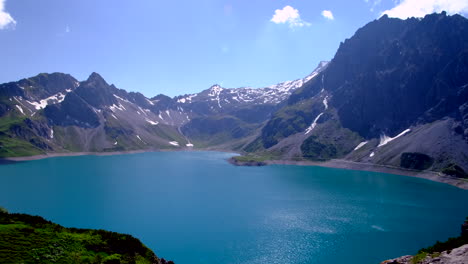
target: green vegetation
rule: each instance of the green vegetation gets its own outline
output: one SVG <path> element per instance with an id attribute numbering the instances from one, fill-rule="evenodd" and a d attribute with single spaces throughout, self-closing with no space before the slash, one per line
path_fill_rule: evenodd
<path id="1" fill-rule="evenodd" d="M 262 151 L 265 150 L 263 146 L 262 139 L 263 138 L 259 137 L 254 140 L 254 141 L 250 143 L 242 149 L 246 152 L 250 152 L 249 153 L 258 151 Z"/>
<path id="2" fill-rule="evenodd" d="M 426 253 L 430 254 L 438 252 L 442 252 L 448 250 L 449 250 L 468 244 L 468 237 L 466 236 L 462 236 L 458 237 L 450 238 L 446 241 L 442 242 L 437 241 L 435 245 L 425 248 L 422 249 L 418 251 L 418 254 Z"/>
<path id="3" fill-rule="evenodd" d="M 421 252 L 423 253 L 420 253 L 416 255 L 411 259 L 411 263 L 414 264 L 420 263 L 420 262 L 426 258 L 428 254 L 425 252 Z"/>
<path id="4" fill-rule="evenodd" d="M 276 112 L 270 121 L 265 126 L 262 130 L 261 139 L 264 148 L 268 148 L 275 145 L 282 139 L 299 132 L 303 131 L 312 123 L 313 119 L 319 114 L 323 107 L 320 102 L 311 99 L 299 104 L 287 106 Z"/>
<path id="5" fill-rule="evenodd" d="M 17 117 L 10 115 L 0 118 L 0 157 L 12 157 L 27 156 L 38 155 L 43 153 L 41 149 L 35 145 L 42 145 L 43 143 L 41 139 L 40 139 L 31 132 L 29 127 L 25 123 L 26 118 L 22 117 Z M 28 140 L 24 140 L 23 138 L 19 138 L 16 134 L 19 134 L 23 137 L 28 138 Z"/>
<path id="6" fill-rule="evenodd" d="M 221 116 L 197 118 L 192 119 L 189 125 L 182 127 L 183 134 L 189 137 L 200 148 L 220 145 L 242 139 L 252 133 L 260 125 L 256 124 L 249 124 L 236 117 L 227 115 Z"/>
<path id="7" fill-rule="evenodd" d="M 244 156 L 237 156 L 233 157 L 234 160 L 238 162 L 264 162 L 268 160 L 273 160 L 277 158 L 279 158 L 275 156 L 267 153 L 268 154 L 261 154 L 257 155 L 253 154 L 249 154 Z"/>
<path id="8" fill-rule="evenodd" d="M 301 146 L 301 150 L 305 158 L 313 160 L 321 161 L 325 161 L 333 158 L 337 158 L 338 157 L 337 148 L 332 144 L 323 144 L 317 141 L 315 136 L 310 136 Z"/>
<path id="9" fill-rule="evenodd" d="M 321 126 L 316 127 L 309 137 L 302 143 L 301 150 L 304 158 L 316 161 L 324 161 L 336 158 L 339 158 L 344 156 L 352 151 L 356 145 L 363 140 L 358 134 L 348 129 L 342 127 L 340 123 L 334 119 L 330 119 L 321 124 Z"/>
<path id="10" fill-rule="evenodd" d="M 39 149 L 33 145 L 26 141 L 15 138 L 0 133 L 0 158 L 9 157 L 13 157 L 30 156 L 42 154 L 43 152 Z"/>
<path id="11" fill-rule="evenodd" d="M 428 169 L 433 165 L 434 161 L 434 159 L 426 154 L 413 152 L 406 152 L 401 154 L 400 161 L 400 166 L 404 168 L 419 170 L 424 170 Z"/>
<path id="12" fill-rule="evenodd" d="M 468 174 L 459 166 L 456 164 L 452 164 L 454 163 L 450 164 L 441 170 L 442 173 L 452 176 L 460 178 L 468 178 Z"/>
<path id="13" fill-rule="evenodd" d="M 437 241 L 435 245 L 419 250 L 417 255 L 416 255 L 411 259 L 411 263 L 415 264 L 419 263 L 423 260 L 428 256 L 433 258 L 437 257 L 444 251 L 448 251 L 457 248 L 466 244 L 468 244 L 468 233 L 466 233 L 468 229 L 468 217 L 467 217 L 463 226 L 462 224 L 462 235 L 458 237 L 449 238 L 446 242 L 441 242 Z"/>
<path id="14" fill-rule="evenodd" d="M 176 128 L 168 125 L 162 124 L 161 123 L 156 126 L 148 124 L 148 131 L 157 136 L 168 141 L 175 141 L 179 142 L 180 145 L 183 146 L 187 143 L 188 143 L 186 139 L 180 134 Z M 165 145 L 161 147 L 168 147 Z"/>
<path id="15" fill-rule="evenodd" d="M 5 209 L 0 208 L 0 260 L 4 263 L 117 263 L 139 264 L 154 263 L 160 264 L 172 263 L 172 261 L 167 262 L 162 259 L 158 259 L 157 256 L 137 239 L 129 235 L 122 234 L 101 230 L 66 228 L 46 220 L 38 216 L 32 216 L 24 214 L 8 214 Z"/>

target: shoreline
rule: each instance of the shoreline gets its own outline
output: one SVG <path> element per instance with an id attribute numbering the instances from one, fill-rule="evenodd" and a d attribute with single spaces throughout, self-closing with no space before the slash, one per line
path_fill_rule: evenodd
<path id="1" fill-rule="evenodd" d="M 16 162 L 27 161 L 40 160 L 49 158 L 60 157 L 86 156 L 110 156 L 117 155 L 134 154 L 148 152 L 156 152 L 159 150 L 134 150 L 132 151 L 127 151 L 105 152 L 75 152 L 53 153 L 49 153 L 37 155 L 30 156 L 14 157 L 10 157 L 0 158 L 0 161 L 7 162 Z"/>
<path id="2" fill-rule="evenodd" d="M 200 149 L 184 148 L 179 149 L 155 149 L 133 150 L 123 151 L 101 152 L 60 152 L 48 153 L 37 155 L 30 156 L 12 157 L 8 157 L 0 158 L 0 165 L 3 163 L 10 163 L 26 161 L 40 160 L 49 158 L 60 157 L 88 156 L 108 156 L 121 155 L 134 154 L 156 152 L 180 152 L 189 151 L 193 152 L 202 151 L 211 151 L 238 154 L 237 152 L 228 150 L 208 149 Z"/>
<path id="3" fill-rule="evenodd" d="M 304 160 L 300 161 L 286 160 L 267 160 L 258 164 L 252 164 L 240 162 L 233 162 L 231 158 L 226 161 L 236 166 L 254 166 L 277 165 L 314 166 L 352 170 L 385 173 L 404 176 L 414 177 L 451 185 L 461 189 L 468 190 L 468 180 L 460 179 L 432 171 L 420 171 L 404 169 L 397 167 L 368 163 L 356 162 L 338 159 L 322 162 L 308 161 Z M 90 156 L 107 156 L 133 154 L 152 152 L 201 151 L 214 151 L 241 154 L 231 150 L 209 149 L 196 149 L 186 148 L 184 149 L 154 149 L 138 150 L 107 152 L 77 152 L 55 153 L 48 153 L 39 155 L 20 157 L 14 157 L 0 158 L 0 165 L 5 164 L 26 161 L 38 160 L 57 157 Z"/>
<path id="4" fill-rule="evenodd" d="M 405 169 L 386 165 L 382 165 L 370 163 L 366 163 L 350 161 L 338 159 L 335 159 L 323 162 L 305 161 L 296 161 L 282 160 L 264 161 L 268 165 L 287 165 L 310 166 L 315 166 L 322 167 L 343 169 L 361 171 L 365 171 L 391 174 L 405 176 L 414 177 L 451 185 L 461 189 L 468 190 L 468 180 L 466 180 L 450 176 L 434 171 L 421 171 Z"/>

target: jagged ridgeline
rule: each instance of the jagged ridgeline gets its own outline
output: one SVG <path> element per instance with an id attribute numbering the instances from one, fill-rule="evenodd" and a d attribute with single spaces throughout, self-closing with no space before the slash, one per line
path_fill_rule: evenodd
<path id="1" fill-rule="evenodd" d="M 468 169 L 468 20 L 460 15 L 448 16 L 443 13 L 428 15 L 421 19 L 412 18 L 405 20 L 383 17 L 364 26 L 342 43 L 332 61 L 320 63 L 316 70 L 305 78 L 256 89 L 248 87 L 229 89 L 216 85 L 199 93 L 179 96 L 172 98 L 162 95 L 148 98 L 139 93 L 127 92 L 107 83 L 102 77 L 94 73 L 85 81 L 79 82 L 71 76 L 62 73 L 44 74 L 14 82 L 0 85 L 0 157 L 23 156 L 54 152 L 103 152 L 154 149 L 186 149 L 194 148 L 231 150 L 246 153 L 256 161 L 269 159 L 304 160 L 322 161 L 339 158 L 351 161 L 388 165 L 417 170 L 433 170 L 460 177 L 466 177 Z"/>
<path id="2" fill-rule="evenodd" d="M 147 98 L 139 93 L 127 92 L 107 83 L 98 73 L 92 73 L 87 80 L 80 82 L 71 76 L 63 73 L 41 74 L 34 77 L 0 85 L 0 157 L 28 156 L 53 152 L 107 152 L 152 149 L 177 149 L 197 147 L 222 147 L 228 149 L 240 149 L 261 127 L 289 96 L 293 91 L 318 74 L 326 63 L 322 63 L 316 71 L 306 78 L 257 89 L 247 87 L 234 89 L 228 89 L 215 85 L 199 93 L 180 96 L 173 98 L 163 95 Z"/>
<path id="3" fill-rule="evenodd" d="M 420 170 L 429 169 L 438 170 L 465 178 L 468 164 L 468 20 L 460 15 L 447 16 L 443 13 L 429 15 L 421 19 L 412 18 L 405 20 L 383 17 L 359 29 L 352 38 L 345 40 L 340 46 L 335 56 L 326 69 L 291 95 L 284 106 L 277 110 L 262 129 L 260 135 L 245 149 L 258 155 L 263 153 L 274 154 L 283 159 L 298 159 L 323 160 L 338 158 L 354 161 L 391 165 Z"/>

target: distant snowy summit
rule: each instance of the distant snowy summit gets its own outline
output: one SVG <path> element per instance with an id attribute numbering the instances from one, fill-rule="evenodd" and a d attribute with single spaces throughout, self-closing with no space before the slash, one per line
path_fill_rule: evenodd
<path id="1" fill-rule="evenodd" d="M 326 68 L 329 62 L 327 61 L 322 61 L 314 71 L 304 78 L 291 81 L 287 81 L 266 87 L 258 88 L 247 87 L 235 88 L 224 88 L 217 84 L 213 85 L 208 89 L 198 93 L 175 97 L 176 103 L 186 104 L 210 101 L 214 103 L 213 107 L 221 108 L 226 107 L 232 107 L 233 105 L 250 104 L 277 104 L 282 102 L 288 98 L 292 93 L 294 91 L 299 88 L 305 83 L 309 81 L 315 77 Z"/>

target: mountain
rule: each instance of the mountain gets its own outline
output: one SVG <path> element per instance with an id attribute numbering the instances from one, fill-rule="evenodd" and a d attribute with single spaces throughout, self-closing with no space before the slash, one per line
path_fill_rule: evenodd
<path id="1" fill-rule="evenodd" d="M 161 94 L 150 99 L 139 93 L 127 92 L 108 83 L 97 73 L 92 73 L 87 80 L 80 82 L 71 76 L 63 73 L 43 74 L 15 82 L 0 84 L 0 157 L 25 156 L 56 152 L 106 152 L 151 149 L 178 149 L 198 147 L 212 147 L 233 149 L 232 144 L 239 144 L 239 148 L 260 129 L 262 125 L 283 103 L 293 92 L 315 76 L 326 67 L 327 62 L 322 62 L 312 74 L 303 79 L 286 82 L 263 88 L 243 88 L 229 89 L 214 85 L 210 88 L 199 93 L 171 98 Z M 232 145 L 222 147 L 227 142 Z"/>
<path id="2" fill-rule="evenodd" d="M 209 89 L 205 90 L 200 93 L 176 97 L 177 102 L 181 108 L 191 113 L 191 120 L 182 126 L 182 132 L 198 146 L 203 147 L 217 146 L 216 148 L 239 150 L 255 136 L 263 125 L 271 116 L 276 111 L 280 108 L 291 94 L 305 83 L 313 79 L 326 68 L 328 62 L 321 62 L 313 72 L 305 78 L 281 83 L 267 87 L 261 88 L 254 88 L 248 87 L 229 89 L 214 85 Z"/>
<path id="3" fill-rule="evenodd" d="M 369 163 L 420 170 L 429 169 L 463 177 L 467 177 L 468 165 L 468 20 L 460 15 L 448 16 L 444 13 L 428 15 L 421 19 L 414 18 L 402 20 L 385 16 L 366 25 L 357 31 L 355 35 L 341 44 L 336 54 L 325 70 L 293 93 L 282 108 L 277 111 L 262 129 L 260 135 L 243 150 L 258 155 L 269 155 L 279 159 L 308 160 L 321 161 L 338 158 L 356 162 Z"/>
<path id="4" fill-rule="evenodd" d="M 321 62 L 313 73 L 304 78 L 261 88 L 224 88 L 217 84 L 199 93 L 170 97 L 163 95 L 148 98 L 139 93 L 127 92 L 107 83 L 99 74 L 93 72 L 87 80 L 79 82 L 70 75 L 60 73 L 40 74 L 34 77 L 0 85 L 0 157 L 21 156 L 55 152 L 95 152 L 167 149 L 218 149 L 236 151 L 247 155 L 239 160 L 261 165 L 264 160 L 321 161 L 336 159 L 357 163 L 372 164 L 415 170 L 432 170 L 459 177 L 468 177 L 468 20 L 460 15 L 448 16 L 444 13 L 403 20 L 384 16 L 363 26 L 350 38 L 341 43 L 331 62 Z"/>

